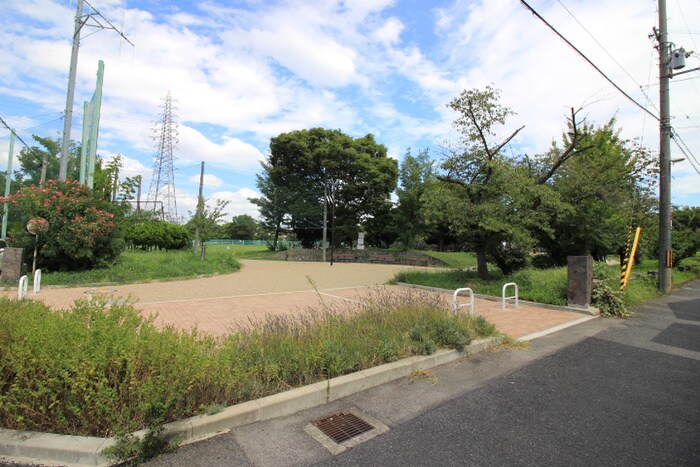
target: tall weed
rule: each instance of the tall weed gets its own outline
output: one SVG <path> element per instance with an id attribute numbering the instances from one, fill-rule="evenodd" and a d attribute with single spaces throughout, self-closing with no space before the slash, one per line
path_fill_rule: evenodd
<path id="1" fill-rule="evenodd" d="M 432 350 L 437 347 L 462 348 L 473 338 L 494 333 L 495 329 L 483 320 L 452 314 L 435 296 L 416 291 L 405 298 L 378 291 L 363 303 L 342 309 L 308 310 L 297 318 L 275 318 L 251 324 L 246 329 L 219 340 L 194 330 L 188 332 L 154 326 L 152 318 L 145 318 L 129 303 L 108 306 L 104 303 L 79 301 L 70 309 L 55 311 L 38 302 L 0 299 L 0 426 L 5 428 L 97 436 L 111 436 L 153 426 L 154 407 L 159 415 L 158 424 L 205 412 L 213 405 L 230 405 Z M 433 342 L 433 346 L 420 346 L 412 336 L 418 328 L 424 343 Z"/>

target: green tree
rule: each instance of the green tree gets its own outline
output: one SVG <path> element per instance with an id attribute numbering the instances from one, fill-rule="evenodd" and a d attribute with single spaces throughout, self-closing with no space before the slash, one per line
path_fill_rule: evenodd
<path id="1" fill-rule="evenodd" d="M 579 130 L 574 110 L 569 121 L 570 144 L 560 151 L 551 152 L 550 157 L 534 164 L 526 157 L 519 159 L 505 157 L 502 150 L 524 127 L 518 128 L 505 137 L 497 137 L 497 130 L 513 112 L 499 103 L 499 92 L 488 85 L 484 90 L 465 90 L 447 105 L 458 114 L 453 123 L 460 135 L 460 147 L 449 149 L 441 165 L 443 173 L 436 178 L 443 183 L 431 184 L 425 195 L 425 214 L 434 225 L 446 225 L 462 248 L 476 252 L 478 276 L 485 279 L 488 275 L 488 262 L 495 263 L 505 275 L 524 265 L 536 242 L 532 231 L 539 230 L 550 232 L 545 208 L 557 202 L 547 183 L 565 162 L 587 149 L 581 145 L 582 134 Z"/>
<path id="2" fill-rule="evenodd" d="M 262 162 L 263 173 L 256 175 L 256 184 L 262 195 L 258 198 L 249 198 L 249 201 L 257 206 L 262 222 L 262 226 L 273 233 L 273 242 L 272 246 L 273 250 L 277 249 L 280 234 L 286 230 L 289 221 L 290 203 L 294 196 L 279 179 L 276 184 L 271 178 L 272 171 L 268 164 Z"/>
<path id="3" fill-rule="evenodd" d="M 403 246 L 408 249 L 415 247 L 416 240 L 424 236 L 428 226 L 422 212 L 422 197 L 428 183 L 435 178 L 433 162 L 430 158 L 428 150 L 419 151 L 418 155 L 413 156 L 409 147 L 399 168 L 399 187 L 397 191 L 398 201 L 395 212 L 396 231 Z"/>
<path id="4" fill-rule="evenodd" d="M 673 231 L 672 238 L 674 257 L 676 264 L 680 263 L 684 259 L 694 256 L 700 249 L 700 207 L 686 207 L 675 208 L 673 212 Z"/>
<path id="5" fill-rule="evenodd" d="M 581 143 L 587 148 L 586 152 L 562 165 L 550 181 L 551 186 L 559 198 L 560 203 L 550 211 L 552 234 L 539 240 L 556 264 L 564 264 L 568 255 L 591 255 L 597 260 L 603 260 L 606 255 L 617 254 L 619 248 L 624 246 L 629 226 L 644 225 L 654 203 L 649 181 L 654 169 L 653 159 L 649 153 L 640 147 L 620 138 L 619 131 L 615 127 L 615 120 L 611 119 L 608 123 L 600 127 L 588 124 L 584 125 Z M 568 144 L 568 134 L 564 136 L 564 145 Z"/>
<path id="6" fill-rule="evenodd" d="M 17 183 L 24 186 L 35 185 L 39 185 L 41 180 L 47 180 L 58 179 L 60 160 L 60 154 L 61 142 L 52 138 L 33 135 L 33 139 L 40 145 L 32 146 L 28 149 L 24 147 L 19 153 L 18 158 L 20 165 L 20 169 L 14 172 L 14 177 Z M 68 178 L 74 180 L 79 178 L 79 160 L 80 148 L 78 144 L 72 141 L 70 146 L 68 164 Z"/>
<path id="7" fill-rule="evenodd" d="M 517 129 L 505 138 L 496 138 L 496 126 L 505 124 L 506 118 L 514 113 L 498 103 L 499 92 L 488 85 L 485 90 L 465 90 L 447 105 L 458 114 L 453 124 L 460 134 L 460 148 L 450 149 L 441 166 L 445 174 L 437 178 L 446 183 L 434 186 L 426 198 L 426 212 L 433 222 L 445 222 L 464 247 L 476 253 L 478 275 L 482 278 L 488 277 L 487 256 L 497 256 L 498 252 L 507 246 L 509 250 L 522 251 L 531 246 L 530 238 L 521 222 L 514 218 L 521 215 L 522 200 L 513 195 L 519 183 L 531 184 L 519 172 L 517 181 L 509 177 L 512 166 L 502 153 L 502 149 L 522 128 Z"/>
<path id="8" fill-rule="evenodd" d="M 219 230 L 219 226 L 220 222 L 225 216 L 224 210 L 229 202 L 224 200 L 217 200 L 216 205 L 212 208 L 206 203 L 203 196 L 199 196 L 196 210 L 189 222 L 187 223 L 187 227 L 194 233 L 195 243 L 195 249 L 200 248 L 200 257 L 202 261 L 206 259 L 206 242 L 214 237 Z"/>
<path id="9" fill-rule="evenodd" d="M 229 238 L 233 239 L 248 240 L 256 240 L 261 237 L 262 231 L 260 224 L 252 216 L 244 214 L 244 215 L 233 216 L 231 223 L 225 225 L 225 230 Z"/>
<path id="10" fill-rule="evenodd" d="M 334 245 L 353 242 L 362 222 L 383 208 L 395 188 L 398 172 L 396 161 L 388 157 L 384 146 L 377 143 L 372 135 L 357 138 L 353 138 L 337 130 L 314 128 L 281 134 L 271 140 L 269 159 L 263 166 L 265 173 L 260 179 L 271 186 L 264 199 L 267 206 L 273 206 L 279 211 L 260 212 L 267 224 L 280 224 L 280 219 L 287 217 L 289 226 L 306 247 L 322 238 L 324 204 L 328 210 L 331 238 Z M 274 213 L 277 217 L 268 217 L 268 213 Z"/>

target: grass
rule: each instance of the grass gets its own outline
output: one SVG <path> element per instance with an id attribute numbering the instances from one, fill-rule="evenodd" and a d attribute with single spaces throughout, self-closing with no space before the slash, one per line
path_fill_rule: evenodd
<path id="1" fill-rule="evenodd" d="M 42 285 L 93 285 L 106 283 L 120 284 L 193 278 L 205 275 L 224 274 L 239 271 L 241 266 L 239 259 L 259 257 L 265 257 L 268 253 L 266 246 L 244 245 L 213 245 L 208 247 L 205 261 L 201 261 L 199 255 L 190 250 L 167 251 L 157 250 L 146 251 L 138 250 L 125 250 L 116 263 L 108 267 L 76 272 L 60 272 L 42 271 Z"/>
<path id="2" fill-rule="evenodd" d="M 238 258 L 249 259 L 271 259 L 276 252 L 269 250 L 266 245 L 212 245 L 207 247 L 207 251 L 224 251 L 229 252 Z"/>
<path id="3" fill-rule="evenodd" d="M 476 271 L 460 269 L 432 272 L 416 271 L 402 272 L 396 275 L 394 281 L 452 290 L 462 287 L 470 287 L 478 294 L 500 297 L 502 293 L 502 286 L 507 282 L 514 282 L 518 284 L 520 299 L 561 306 L 567 304 L 567 267 L 540 269 L 530 268 L 516 272 L 506 278 L 499 271 L 492 271 L 488 280 L 478 279 Z M 634 267 L 632 278 L 622 297 L 625 306 L 632 307 L 652 299 L 660 295 L 657 289 L 657 282 L 655 277 L 647 275 L 647 271 L 656 270 L 657 262 L 653 260 L 647 260 Z M 610 266 L 600 263 L 595 265 L 594 274 L 595 279 L 604 279 L 611 289 L 618 290 L 620 273 L 619 266 Z M 683 263 L 695 268 L 682 273 L 677 269 L 673 269 L 673 282 L 676 287 L 700 276 L 700 254 L 693 258 L 687 259 Z"/>
<path id="4" fill-rule="evenodd" d="M 238 403 L 418 354 L 428 354 L 440 347 L 461 349 L 475 338 L 495 334 L 495 328 L 483 319 L 454 314 L 441 307 L 434 296 L 415 292 L 405 299 L 377 291 L 367 303 L 342 310 L 324 309 L 311 310 L 294 320 L 279 317 L 258 323 L 225 338 L 214 338 L 193 330 L 185 333 L 171 327 L 157 328 L 151 318 L 144 318 L 129 304 L 106 305 L 79 301 L 69 310 L 55 311 L 38 302 L 0 299 L 0 426 L 4 428 L 93 436 L 109 436 L 154 426 L 153 421 L 168 422 L 197 414 L 210 413 L 220 407 Z"/>
<path id="5" fill-rule="evenodd" d="M 517 272 L 507 277 L 496 271 L 492 272 L 489 280 L 483 280 L 478 278 L 476 271 L 460 270 L 433 272 L 413 271 L 401 272 L 394 278 L 398 282 L 402 282 L 452 290 L 463 287 L 471 287 L 475 293 L 501 297 L 503 285 L 508 282 L 517 282 L 519 290 L 519 295 L 521 299 L 566 306 L 567 278 L 566 268 L 555 268 L 546 270 L 528 269 Z"/>

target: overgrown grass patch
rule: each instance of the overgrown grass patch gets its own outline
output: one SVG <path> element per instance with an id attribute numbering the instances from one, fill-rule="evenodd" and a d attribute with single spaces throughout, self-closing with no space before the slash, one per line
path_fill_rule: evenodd
<path id="1" fill-rule="evenodd" d="M 505 277 L 499 272 L 492 272 L 488 281 L 478 278 L 476 271 L 458 269 L 460 270 L 434 272 L 412 271 L 402 272 L 396 275 L 395 281 L 452 290 L 463 287 L 471 287 L 475 293 L 492 296 L 501 296 L 503 285 L 508 282 L 514 282 L 518 284 L 520 298 L 537 302 L 559 305 L 566 305 L 567 297 L 567 275 L 566 268 L 554 268 L 552 269 L 526 269 Z"/>
<path id="2" fill-rule="evenodd" d="M 128 250 L 123 252 L 115 264 L 107 267 L 75 272 L 60 272 L 42 271 L 42 285 L 91 285 L 103 283 L 114 283 L 118 284 L 192 278 L 204 275 L 221 274 L 229 273 L 238 271 L 241 266 L 234 253 L 224 248 L 208 248 L 206 257 L 204 261 L 190 249 L 170 251 L 158 250 L 145 251 L 139 250 Z"/>
<path id="3" fill-rule="evenodd" d="M 478 278 L 476 271 L 460 269 L 449 271 L 408 271 L 397 274 L 392 282 L 400 282 L 452 290 L 463 287 L 470 287 L 478 294 L 501 297 L 503 284 L 514 281 L 518 286 L 520 299 L 541 303 L 559 305 L 567 305 L 567 267 L 540 269 L 530 268 L 518 271 L 505 278 L 499 271 L 492 271 L 488 280 Z M 621 295 L 623 305 L 628 308 L 650 300 L 660 295 L 657 288 L 657 278 L 646 273 L 657 270 L 657 261 L 647 260 L 634 266 L 628 286 Z M 597 263 L 594 266 L 594 278 L 604 282 L 611 291 L 618 291 L 620 283 L 620 266 Z M 673 270 L 673 285 L 678 286 L 688 281 L 700 277 L 700 255 L 683 261 L 689 268 L 685 271 Z"/>
<path id="4" fill-rule="evenodd" d="M 79 301 L 69 310 L 55 311 L 38 302 L 0 299 L 0 426 L 4 428 L 97 436 L 109 436 L 153 426 L 153 420 L 167 422 L 197 414 L 211 412 L 212 408 L 234 404 L 417 354 L 427 353 L 439 347 L 461 348 L 474 338 L 494 334 L 496 329 L 484 320 L 451 314 L 432 296 L 416 292 L 402 298 L 378 292 L 365 304 L 342 310 L 310 310 L 298 319 L 278 318 L 255 324 L 226 338 L 216 339 L 196 331 L 185 332 L 169 327 L 161 329 L 154 326 L 152 318 L 144 318 L 129 304 L 118 304 L 108 307 L 100 303 Z"/>

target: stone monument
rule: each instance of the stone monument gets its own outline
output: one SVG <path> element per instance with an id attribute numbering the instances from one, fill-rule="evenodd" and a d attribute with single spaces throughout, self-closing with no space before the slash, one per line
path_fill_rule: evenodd
<path id="1" fill-rule="evenodd" d="M 18 282 L 22 274 L 23 256 L 23 248 L 5 247 L 1 267 L 0 279 L 4 282 Z"/>
<path id="2" fill-rule="evenodd" d="M 568 256 L 568 291 L 567 295 L 568 301 L 568 305 L 577 307 L 586 308 L 590 306 L 591 302 L 593 283 L 593 258 L 590 256 Z"/>

